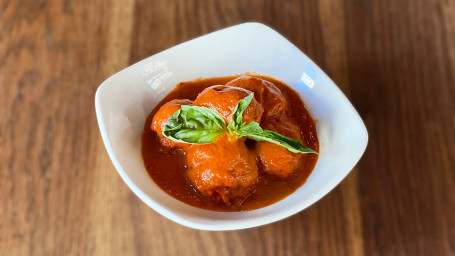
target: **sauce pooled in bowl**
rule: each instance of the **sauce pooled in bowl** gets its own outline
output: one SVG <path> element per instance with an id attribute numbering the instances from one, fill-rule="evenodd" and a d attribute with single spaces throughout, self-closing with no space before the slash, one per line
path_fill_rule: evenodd
<path id="1" fill-rule="evenodd" d="M 218 211 L 247 211 L 267 206 L 284 198 L 303 185 L 315 166 L 318 156 L 319 145 L 314 121 L 296 92 L 281 82 L 265 76 L 250 75 L 213 78 L 180 83 L 155 108 L 146 120 L 142 141 L 142 155 L 146 169 L 156 184 L 168 194 L 181 201 L 196 207 Z"/>

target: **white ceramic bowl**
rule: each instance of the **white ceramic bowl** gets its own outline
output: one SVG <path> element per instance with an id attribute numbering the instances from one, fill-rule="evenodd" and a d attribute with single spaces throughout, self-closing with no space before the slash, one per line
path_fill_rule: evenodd
<path id="1" fill-rule="evenodd" d="M 102 137 L 108 153 L 119 174 L 134 193 L 149 206 L 162 215 L 176 222 L 189 227 L 206 230 L 232 230 L 258 226 L 277 221 L 292 215 L 306 208 L 324 196 L 338 184 L 351 170 L 358 161 L 366 148 L 368 137 L 366 129 L 357 112 L 339 89 L 324 72 L 296 47 L 279 34 L 267 26 L 257 23 L 245 23 L 215 32 L 178 45 L 139 62 L 117 73 L 101 84 L 96 93 L 96 113 Z M 315 168 L 305 184 L 292 194 L 275 204 L 256 210 L 244 212 L 218 212 L 200 209 L 181 202 L 162 191 L 150 178 L 144 166 L 141 156 L 141 137 L 146 117 L 161 99 L 169 93 L 178 82 L 194 80 L 201 77 L 206 78 L 239 74 L 245 72 L 252 72 L 277 78 L 289 85 L 299 92 L 316 123 L 320 146 L 320 156 Z"/>

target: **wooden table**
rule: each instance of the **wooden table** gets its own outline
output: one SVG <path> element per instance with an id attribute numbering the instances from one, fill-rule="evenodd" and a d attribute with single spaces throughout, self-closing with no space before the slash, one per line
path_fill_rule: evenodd
<path id="1" fill-rule="evenodd" d="M 451 0 L 396 0 L 226 1 L 151 1 L 139 0 L 111 1 L 4 0 L 0 4 L 0 255 L 397 255 L 455 255 L 455 2 Z M 111 75 L 137 61 L 192 38 L 244 21 L 259 21 L 276 29 L 303 51 L 328 73 L 350 99 L 366 123 L 370 138 L 368 148 L 357 166 L 341 184 L 328 195 L 305 211 L 277 223 L 241 231 L 215 232 L 193 230 L 177 224 L 152 211 L 132 193 L 116 172 L 106 152 L 100 136 L 94 110 L 94 93 L 100 83 Z"/>

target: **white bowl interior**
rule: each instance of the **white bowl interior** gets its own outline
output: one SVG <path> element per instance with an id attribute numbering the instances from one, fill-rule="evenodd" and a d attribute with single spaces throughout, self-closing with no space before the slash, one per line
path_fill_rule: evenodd
<path id="1" fill-rule="evenodd" d="M 174 47 L 139 62 L 123 70 L 105 81 L 99 88 L 96 95 L 96 110 L 101 133 L 107 150 L 118 172 L 135 194 L 151 207 L 163 215 L 181 224 L 194 228 L 212 230 L 227 230 L 253 227 L 276 221 L 299 212 L 321 198 L 337 185 L 349 172 L 359 160 L 365 149 L 368 137 L 365 126 L 355 110 L 338 88 L 310 59 L 278 33 L 264 25 L 256 23 L 245 23 L 209 34 Z M 317 130 L 320 143 L 320 156 L 315 168 L 305 184 L 294 193 L 278 203 L 256 210 L 245 212 L 215 212 L 192 207 L 173 198 L 161 190 L 151 179 L 146 172 L 141 156 L 141 137 L 145 120 L 147 116 L 161 99 L 171 91 L 177 83 L 196 79 L 200 77 L 207 78 L 239 74 L 246 72 L 252 72 L 277 78 L 292 87 L 299 92 L 311 114 L 317 122 Z"/>

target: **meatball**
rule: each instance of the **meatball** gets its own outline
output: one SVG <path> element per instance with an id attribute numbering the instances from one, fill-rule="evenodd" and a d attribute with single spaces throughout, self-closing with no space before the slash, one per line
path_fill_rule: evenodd
<path id="1" fill-rule="evenodd" d="M 277 87 L 271 82 L 255 77 L 245 76 L 241 76 L 227 83 L 226 86 L 240 87 L 255 93 L 255 97 L 259 103 L 263 106 L 264 110 L 264 117 L 270 117 L 284 114 L 288 115 L 290 113 L 288 103 L 285 96 L 282 94 L 281 90 Z"/>
<path id="2" fill-rule="evenodd" d="M 232 113 L 236 106 L 239 101 L 249 95 L 251 91 L 241 88 L 231 87 L 220 85 L 216 85 L 207 88 L 202 91 L 192 105 L 199 106 L 203 106 L 214 110 L 221 114 L 227 124 L 231 121 Z M 243 113 L 243 122 L 249 123 L 253 121 L 260 122 L 263 111 L 263 107 L 254 98 L 249 105 Z"/>
<path id="3" fill-rule="evenodd" d="M 256 159 L 254 154 L 250 153 L 246 146 L 243 139 L 231 141 L 225 136 L 214 143 L 201 145 L 193 145 L 186 149 L 188 170 L 186 174 L 189 179 L 202 195 L 221 200 L 228 204 L 232 203 L 234 199 L 239 198 L 243 199 L 254 191 L 256 181 L 258 177 L 258 173 L 256 165 Z"/>
<path id="4" fill-rule="evenodd" d="M 255 149 L 258 155 L 259 162 L 263 167 L 264 172 L 284 178 L 288 177 L 294 173 L 299 168 L 306 157 L 306 155 L 298 153 L 294 153 L 282 146 L 265 141 L 261 141 L 256 143 Z M 288 137 L 294 138 L 302 141 L 300 130 L 295 121 L 288 116 L 284 115 L 273 118 L 265 118 L 261 124 L 264 129 L 272 130 Z"/>
<path id="5" fill-rule="evenodd" d="M 167 121 L 175 112 L 179 110 L 181 105 L 191 105 L 192 101 L 185 99 L 176 99 L 171 101 L 170 101 L 163 105 L 154 116 L 151 125 L 151 129 L 157 132 L 161 144 L 165 147 L 169 148 L 180 147 L 184 147 L 186 143 L 181 143 L 173 141 L 165 137 L 162 133 L 164 127 Z"/>

